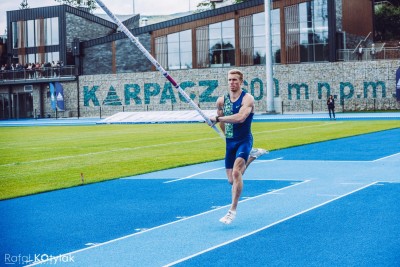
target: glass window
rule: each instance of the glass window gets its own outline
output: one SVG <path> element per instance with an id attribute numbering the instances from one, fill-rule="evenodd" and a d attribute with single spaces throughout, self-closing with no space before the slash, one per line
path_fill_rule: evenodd
<path id="1" fill-rule="evenodd" d="M 59 34 L 58 25 L 58 17 L 53 17 L 55 18 L 48 18 L 44 20 L 45 40 L 45 45 L 58 45 L 59 43 L 58 32 Z"/>
<path id="2" fill-rule="evenodd" d="M 280 9 L 274 9 L 272 10 L 271 11 L 271 32 L 272 38 L 271 36 L 272 42 L 272 57 L 273 63 L 280 63 L 281 61 L 280 53 L 281 49 L 281 32 L 280 13 Z"/>
<path id="3" fill-rule="evenodd" d="M 222 22 L 209 25 L 209 52 L 211 67 L 216 67 L 231 66 L 235 65 L 235 43 L 234 20 L 230 20 Z"/>
<path id="4" fill-rule="evenodd" d="M 183 69 L 192 68 L 192 51 L 191 30 L 187 30 L 185 31 L 179 32 L 167 35 L 168 65 L 168 69 Z"/>
<path id="5" fill-rule="evenodd" d="M 327 0 L 311 0 L 313 1 L 303 3 L 285 8 L 285 19 L 286 23 L 285 27 L 286 33 L 286 50 L 288 63 L 306 62 L 327 61 L 328 59 L 328 25 Z"/>
<path id="6" fill-rule="evenodd" d="M 254 46 L 253 59 L 254 65 L 265 64 L 266 60 L 266 36 L 265 31 L 266 33 L 265 24 L 265 14 L 263 11 L 262 13 L 254 14 L 253 17 L 253 40 Z"/>
<path id="7" fill-rule="evenodd" d="M 34 20 L 28 20 L 27 23 L 27 47 L 35 47 L 35 37 L 34 39 L 35 33 L 34 24 Z"/>
<path id="8" fill-rule="evenodd" d="M 44 35 L 44 19 L 36 19 L 35 21 L 36 37 L 35 35 L 36 42 L 36 46 L 42 46 L 46 45 L 44 43 L 43 33 Z"/>
<path id="9" fill-rule="evenodd" d="M 18 27 L 17 22 L 12 22 L 12 38 L 13 48 L 18 48 Z"/>
<path id="10" fill-rule="evenodd" d="M 162 37 L 155 38 L 155 55 L 157 60 L 160 64 L 162 66 L 166 66 L 167 64 L 167 40 L 166 36 L 160 36 Z"/>
<path id="11" fill-rule="evenodd" d="M 254 65 L 253 54 L 254 42 L 253 38 L 252 17 L 253 16 L 246 16 L 244 17 L 240 17 L 239 20 L 239 31 L 240 53 L 240 65 L 243 66 Z"/>
<path id="12" fill-rule="evenodd" d="M 59 22 L 58 17 L 53 17 L 52 19 L 51 17 L 52 31 L 52 35 L 51 44 L 54 45 L 59 45 Z"/>
<path id="13" fill-rule="evenodd" d="M 207 26 L 201 26 L 203 27 L 196 28 L 196 40 L 197 54 L 196 52 L 197 58 L 197 68 L 205 68 L 209 67 L 209 27 Z"/>
<path id="14" fill-rule="evenodd" d="M 49 52 L 51 53 L 46 53 L 45 56 L 45 62 L 49 62 L 51 63 L 52 61 L 56 62 L 60 60 L 59 57 L 59 52 Z"/>
<path id="15" fill-rule="evenodd" d="M 27 57 L 27 63 L 36 63 L 36 55 L 34 54 L 28 54 Z"/>

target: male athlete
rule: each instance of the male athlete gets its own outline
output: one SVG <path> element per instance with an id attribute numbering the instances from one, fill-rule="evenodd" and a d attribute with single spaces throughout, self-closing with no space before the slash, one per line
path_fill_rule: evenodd
<path id="1" fill-rule="evenodd" d="M 225 132 L 226 144 L 225 167 L 229 183 L 232 185 L 232 201 L 231 206 L 228 212 L 224 217 L 219 220 L 223 223 L 229 224 L 234 220 L 239 199 L 242 191 L 243 185 L 242 176 L 250 162 L 267 152 L 262 149 L 252 149 L 253 141 L 253 137 L 251 131 L 251 125 L 254 112 L 254 97 L 250 94 L 243 91 L 241 87 L 243 82 L 243 73 L 236 69 L 231 69 L 228 73 L 229 92 L 225 95 L 218 98 L 216 103 L 218 111 L 216 117 L 211 117 L 210 120 L 216 123 L 220 123 L 221 129 Z"/>

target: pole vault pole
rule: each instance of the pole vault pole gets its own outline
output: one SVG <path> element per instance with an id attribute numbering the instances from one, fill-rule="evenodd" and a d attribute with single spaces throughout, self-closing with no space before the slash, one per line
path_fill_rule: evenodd
<path id="1" fill-rule="evenodd" d="M 221 131 L 218 129 L 204 113 L 192 100 L 169 74 L 156 60 L 143 46 L 139 41 L 122 23 L 104 4 L 101 0 L 95 0 L 99 5 L 106 13 L 118 26 L 137 47 L 146 57 L 163 75 L 179 92 L 192 107 L 202 116 L 206 123 L 210 126 L 223 138 L 225 138 Z"/>

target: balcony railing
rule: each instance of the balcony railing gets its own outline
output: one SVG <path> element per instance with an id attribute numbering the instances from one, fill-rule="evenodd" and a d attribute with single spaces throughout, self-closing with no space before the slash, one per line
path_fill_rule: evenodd
<path id="1" fill-rule="evenodd" d="M 69 66 L 55 67 L 45 67 L 37 68 L 30 70 L 31 69 L 11 70 L 0 70 L 0 84 L 6 82 L 21 81 L 25 80 L 29 81 L 36 80 L 50 79 L 65 78 L 75 78 L 75 65 L 67 65 Z"/>
<path id="2" fill-rule="evenodd" d="M 364 51 L 361 57 L 359 59 L 357 52 L 353 49 L 341 49 L 337 51 L 337 57 L 338 61 L 347 61 L 368 60 L 381 60 L 396 59 L 400 59 L 400 47 L 392 47 L 390 48 L 384 48 L 377 50 L 375 54 L 371 54 L 371 48 L 364 48 L 363 51 Z"/>

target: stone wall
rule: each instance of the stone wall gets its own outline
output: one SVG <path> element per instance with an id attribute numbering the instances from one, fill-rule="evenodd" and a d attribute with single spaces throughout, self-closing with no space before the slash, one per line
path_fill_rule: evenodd
<path id="1" fill-rule="evenodd" d="M 395 99 L 396 87 L 395 74 L 400 65 L 400 60 L 388 60 L 384 61 L 367 61 L 281 65 L 274 65 L 274 83 L 273 94 L 276 113 L 301 112 L 326 112 L 326 98 L 331 94 L 336 98 L 337 111 L 384 110 L 400 110 L 400 103 Z M 192 108 L 187 102 L 161 73 L 157 71 L 150 72 L 91 75 L 80 76 L 78 82 L 63 82 L 64 91 L 65 111 L 56 114 L 60 117 L 80 116 L 85 117 L 106 117 L 122 111 L 153 111 L 186 110 Z M 200 108 L 204 110 L 215 109 L 215 102 L 219 96 L 227 92 L 227 73 L 230 68 L 209 68 L 205 69 L 175 70 L 169 72 L 171 76 Z M 266 71 L 264 66 L 252 66 L 250 67 L 240 67 L 245 76 L 243 87 L 254 96 L 256 103 L 256 113 L 265 113 L 267 109 Z M 48 83 L 33 85 L 33 106 L 37 114 L 49 115 L 55 117 L 55 113 L 51 108 Z M 0 84 L 0 93 L 13 93 L 23 92 L 23 85 L 6 86 Z"/>
<path id="2" fill-rule="evenodd" d="M 104 73 L 113 73 L 113 67 L 111 62 L 114 62 L 115 66 L 115 72 L 119 73 L 126 72 L 132 72 L 132 70 L 145 71 L 151 69 L 151 64 L 139 49 L 127 38 L 124 38 L 119 40 L 85 48 L 83 62 L 83 75 L 92 75 Z M 150 35 L 147 33 L 137 37 L 142 45 L 147 49 L 150 49 Z M 113 51 L 115 51 L 115 55 L 113 55 Z"/>
<path id="3" fill-rule="evenodd" d="M 395 73 L 400 64 L 399 60 L 393 61 L 381 61 L 349 62 L 285 65 L 274 65 L 274 97 L 278 103 L 283 103 L 293 112 L 301 112 L 322 111 L 326 110 L 325 102 L 329 94 L 334 95 L 338 104 L 342 103 L 357 110 L 362 108 L 352 104 L 358 102 L 366 103 L 362 105 L 376 105 L 376 101 L 383 104 L 379 108 L 384 109 L 399 109 L 399 103 L 395 101 Z M 103 116 L 108 116 L 120 111 L 175 110 L 182 110 L 191 108 L 172 85 L 158 72 L 143 72 L 108 75 L 89 75 L 80 77 L 80 104 L 82 116 L 98 116 L 101 108 Z M 194 102 L 203 109 L 214 109 L 217 97 L 227 91 L 227 73 L 230 68 L 211 68 L 209 69 L 198 69 L 173 71 L 169 72 L 172 78 L 177 81 Z M 256 101 L 256 112 L 261 113 L 266 112 L 266 78 L 264 65 L 239 68 L 245 75 L 244 88 L 254 96 Z M 277 113 L 281 112 L 280 107 Z M 367 104 L 371 100 L 371 104 Z"/>
<path id="4" fill-rule="evenodd" d="M 115 30 L 111 28 L 102 25 L 81 17 L 67 12 L 66 15 L 66 27 L 67 48 L 71 48 L 71 44 L 74 38 L 80 39 L 81 41 L 85 40 L 89 40 L 97 38 L 100 36 L 106 36 L 110 34 L 115 32 Z"/>

